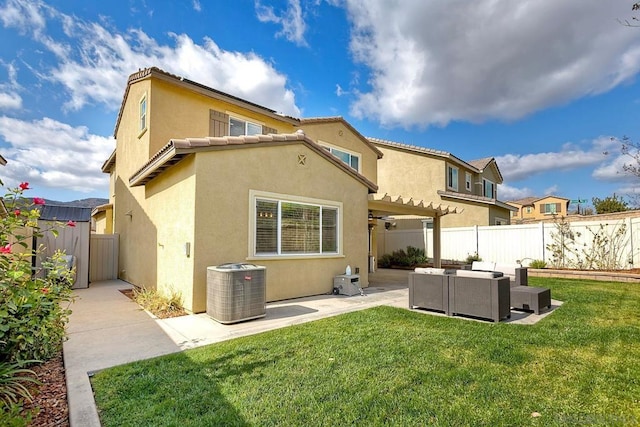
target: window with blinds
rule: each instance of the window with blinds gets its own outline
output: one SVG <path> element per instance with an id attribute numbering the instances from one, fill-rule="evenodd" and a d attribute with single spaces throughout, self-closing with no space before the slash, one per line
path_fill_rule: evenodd
<path id="1" fill-rule="evenodd" d="M 338 208 L 327 206 L 278 200 L 261 199 L 257 198 L 255 204 L 256 211 L 255 230 L 255 255 L 287 255 L 310 254 L 334 254 L 338 252 Z"/>

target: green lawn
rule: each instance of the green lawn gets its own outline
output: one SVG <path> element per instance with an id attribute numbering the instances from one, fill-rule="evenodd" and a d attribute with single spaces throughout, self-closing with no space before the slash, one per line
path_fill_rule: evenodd
<path id="1" fill-rule="evenodd" d="M 535 326 L 497 324 L 434 316 L 388 307 L 365 310 L 109 369 L 94 376 L 92 382 L 103 426 L 206 426 L 221 425 L 254 426 L 284 425 L 299 426 L 387 425 L 410 426 L 435 425 L 541 426 L 560 425 L 639 425 L 640 417 L 640 285 L 605 282 L 530 278 L 531 285 L 551 287 L 553 298 L 564 301 L 564 305 Z"/>

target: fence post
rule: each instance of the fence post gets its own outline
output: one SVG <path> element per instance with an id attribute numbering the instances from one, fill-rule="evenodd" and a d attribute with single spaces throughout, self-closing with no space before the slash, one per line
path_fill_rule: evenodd
<path id="1" fill-rule="evenodd" d="M 546 253 L 545 236 L 545 232 L 544 223 L 542 220 L 540 223 L 541 241 L 542 245 L 541 250 L 542 257 L 541 260 L 545 262 L 546 262 Z"/>
<path id="2" fill-rule="evenodd" d="M 635 268 L 634 246 L 633 237 L 633 225 L 631 216 L 626 218 L 628 232 L 629 234 L 629 255 L 627 259 L 627 264 L 629 268 Z"/>
<path id="3" fill-rule="evenodd" d="M 473 228 L 474 228 L 475 242 L 475 247 L 476 249 L 475 254 L 479 256 L 479 234 L 478 225 L 474 225 Z"/>

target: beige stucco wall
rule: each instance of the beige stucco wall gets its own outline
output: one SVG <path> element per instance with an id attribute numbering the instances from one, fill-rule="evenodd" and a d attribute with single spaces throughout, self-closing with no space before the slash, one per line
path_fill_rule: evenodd
<path id="1" fill-rule="evenodd" d="M 176 228 L 175 223 L 194 216 L 194 202 L 184 198 L 189 194 L 194 198 L 195 179 L 189 184 L 185 177 L 194 175 L 194 162 L 183 161 L 172 168 L 165 178 L 176 180 L 176 186 L 168 191 L 150 190 L 145 187 L 129 187 L 129 178 L 147 162 L 150 157 L 174 138 L 207 136 L 209 132 L 209 109 L 223 111 L 256 121 L 281 132 L 294 132 L 293 126 L 285 120 L 281 121 L 269 116 L 258 117 L 257 113 L 190 91 L 157 78 L 151 78 L 130 85 L 117 132 L 116 163 L 110 186 L 110 201 L 114 206 L 114 231 L 120 234 L 119 278 L 139 286 L 154 288 L 158 285 L 162 291 L 183 279 L 177 278 L 183 266 L 175 270 L 175 262 L 166 262 L 176 255 L 175 251 L 183 252 L 185 242 L 194 242 L 193 233 L 186 235 L 183 227 Z M 147 130 L 142 132 L 139 128 L 139 103 L 143 96 L 147 96 Z M 185 290 L 184 298 L 188 300 L 193 298 Z M 159 183 L 151 183 L 147 187 L 152 188 Z M 179 246 L 167 242 L 180 241 Z"/>
<path id="2" fill-rule="evenodd" d="M 267 267 L 267 300 L 272 301 L 331 292 L 335 275 L 343 273 L 348 263 L 354 269 L 359 266 L 362 285 L 368 285 L 367 266 L 368 247 L 367 236 L 367 188 L 333 164 L 302 144 L 271 147 L 256 147 L 200 153 L 196 160 L 197 167 L 196 232 L 194 239 L 194 298 L 192 310 L 196 312 L 204 311 L 206 307 L 206 268 L 228 262 L 249 262 Z M 250 220 L 250 190 L 317 199 L 342 203 L 342 256 L 272 258 L 252 257 L 252 250 L 249 246 L 250 234 L 253 226 Z M 308 160 L 305 166 L 298 165 L 298 154 L 305 154 Z M 259 163 L 246 161 L 248 159 L 260 159 Z"/>
<path id="3" fill-rule="evenodd" d="M 378 162 L 378 193 L 382 194 L 399 195 L 427 201 L 437 201 L 441 199 L 436 191 L 446 189 L 446 163 L 443 159 L 409 153 L 405 151 L 381 146 L 376 147 L 383 153 L 383 157 Z"/>
<path id="4" fill-rule="evenodd" d="M 196 92 L 186 90 L 171 83 L 154 78 L 152 90 L 150 94 L 150 127 L 153 132 L 153 139 L 149 151 L 151 156 L 172 139 L 209 136 L 210 110 L 215 110 L 238 116 L 268 127 L 277 129 L 278 133 L 291 133 L 295 131 L 293 125 L 284 121 L 279 121 L 272 117 L 266 116 Z"/>
<path id="5" fill-rule="evenodd" d="M 303 123 L 300 127 L 308 137 L 317 142 L 321 143 L 325 143 L 338 148 L 343 148 L 348 152 L 359 154 L 361 161 L 359 172 L 375 184 L 378 178 L 378 154 L 363 140 L 361 136 L 354 133 L 350 128 L 346 126 L 340 121 L 334 122 Z"/>

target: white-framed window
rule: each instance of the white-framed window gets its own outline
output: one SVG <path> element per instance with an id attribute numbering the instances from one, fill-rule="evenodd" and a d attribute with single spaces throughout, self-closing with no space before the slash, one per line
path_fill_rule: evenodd
<path id="1" fill-rule="evenodd" d="M 559 204 L 557 203 L 547 203 L 541 205 L 541 212 L 544 214 L 554 214 L 559 213 Z"/>
<path id="2" fill-rule="evenodd" d="M 257 123 L 252 122 L 247 120 L 235 117 L 229 116 L 229 135 L 234 136 L 251 135 L 262 134 L 262 125 Z"/>
<path id="3" fill-rule="evenodd" d="M 360 173 L 360 156 L 358 153 L 350 152 L 342 148 L 337 148 L 324 143 L 320 142 L 321 146 L 352 168 Z"/>
<path id="4" fill-rule="evenodd" d="M 467 172 L 465 172 L 465 187 L 467 191 L 472 191 L 472 177 L 471 173 Z"/>
<path id="5" fill-rule="evenodd" d="M 507 219 L 503 218 L 495 218 L 494 222 L 496 226 L 497 225 L 509 225 L 509 221 Z"/>
<path id="6" fill-rule="evenodd" d="M 458 168 L 451 165 L 447 165 L 447 188 L 455 191 L 458 191 Z"/>
<path id="7" fill-rule="evenodd" d="M 485 197 L 492 198 L 492 199 L 496 198 L 495 185 L 496 184 L 491 181 L 486 179 L 483 179 L 483 196 Z"/>
<path id="8" fill-rule="evenodd" d="M 140 99 L 139 104 L 139 131 L 142 132 L 147 129 L 147 96 L 146 94 Z"/>
<path id="9" fill-rule="evenodd" d="M 525 211 L 527 214 L 531 214 L 533 210 L 531 206 L 529 206 L 525 208 Z"/>
<path id="10" fill-rule="evenodd" d="M 251 254 L 256 257 L 332 256 L 339 255 L 341 251 L 341 216 L 342 204 L 338 202 L 324 201 L 277 194 L 252 192 L 251 199 L 251 204 L 253 223 Z"/>

